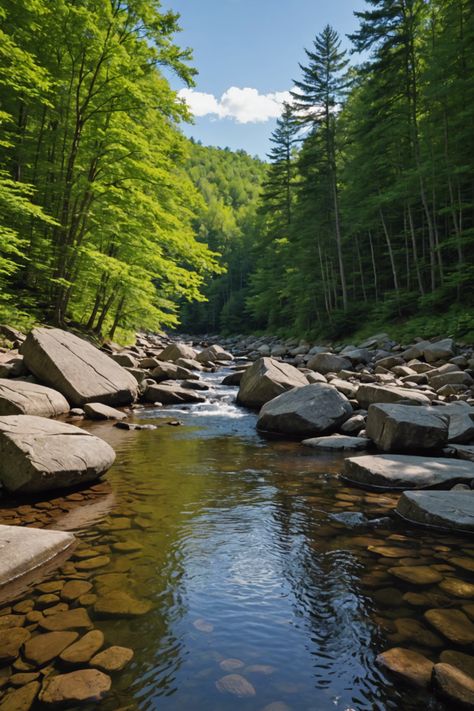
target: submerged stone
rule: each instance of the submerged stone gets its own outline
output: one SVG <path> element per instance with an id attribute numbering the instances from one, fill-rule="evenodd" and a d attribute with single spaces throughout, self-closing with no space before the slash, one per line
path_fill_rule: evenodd
<path id="1" fill-rule="evenodd" d="M 111 678 L 99 670 L 93 669 L 86 669 L 51 677 L 46 680 L 43 688 L 40 694 L 40 701 L 47 706 L 66 705 L 71 706 L 78 703 L 93 702 L 100 701 L 107 693 L 111 687 Z"/>
<path id="2" fill-rule="evenodd" d="M 377 664 L 413 686 L 429 688 L 433 667 L 433 663 L 428 659 L 422 655 L 412 650 L 396 647 L 379 654 L 376 659 Z"/>
<path id="3" fill-rule="evenodd" d="M 230 674 L 219 679 L 216 683 L 216 688 L 222 693 L 227 693 L 240 698 L 246 698 L 255 696 L 256 694 L 255 688 L 243 676 L 236 674 Z"/>

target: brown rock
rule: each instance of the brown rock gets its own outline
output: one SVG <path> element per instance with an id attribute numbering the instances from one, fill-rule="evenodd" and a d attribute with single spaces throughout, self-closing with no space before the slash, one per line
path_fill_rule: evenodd
<path id="1" fill-rule="evenodd" d="M 443 580 L 443 576 L 439 572 L 428 566 L 401 566 L 399 567 L 393 567 L 389 569 L 389 572 L 396 577 L 407 582 L 417 585 L 428 585 L 437 583 Z"/>
<path id="2" fill-rule="evenodd" d="M 75 665 L 88 663 L 95 654 L 100 650 L 104 643 L 104 634 L 99 630 L 92 630 L 85 635 L 66 649 L 60 654 L 60 660 L 67 664 Z"/>
<path id="3" fill-rule="evenodd" d="M 26 660 L 39 666 L 45 665 L 56 657 L 71 644 L 76 641 L 79 636 L 77 632 L 71 632 L 59 631 L 38 635 L 26 642 L 24 650 L 24 656 Z"/>
<path id="4" fill-rule="evenodd" d="M 457 668 L 462 672 L 470 677 L 474 678 L 474 656 L 469 655 L 455 650 L 444 650 L 440 655 L 440 662 L 445 663 Z"/>
<path id="5" fill-rule="evenodd" d="M 149 601 L 143 600 L 138 600 L 125 591 L 117 590 L 112 590 L 106 596 L 98 598 L 94 606 L 94 610 L 99 616 L 108 617 L 132 617 L 144 615 L 151 610 L 152 605 Z"/>
<path id="6" fill-rule="evenodd" d="M 44 629 L 48 631 L 57 631 L 77 629 L 82 630 L 87 629 L 91 629 L 93 625 L 86 610 L 83 608 L 76 608 L 74 609 L 60 612 L 48 618 L 41 620 L 39 624 Z"/>
<path id="7" fill-rule="evenodd" d="M 474 709 L 474 679 L 455 667 L 445 663 L 439 663 L 434 666 L 433 673 L 433 685 L 440 697 L 459 708 Z"/>
<path id="8" fill-rule="evenodd" d="M 430 609 L 424 615 L 426 620 L 445 637 L 453 643 L 466 646 L 474 643 L 474 625 L 462 611 L 455 609 Z"/>
<path id="9" fill-rule="evenodd" d="M 87 594 L 92 588 L 92 584 L 86 581 L 78 580 L 69 580 L 64 586 L 61 592 L 61 598 L 67 602 L 71 602 L 75 600 L 83 595 Z"/>
<path id="10" fill-rule="evenodd" d="M 429 687 L 434 664 L 428 659 L 422 655 L 410 650 L 402 648 L 393 648 L 378 655 L 375 661 L 380 665 L 398 677 L 412 685 L 420 687 Z"/>
<path id="11" fill-rule="evenodd" d="M 40 701 L 46 705 L 61 705 L 69 707 L 79 703 L 96 701 L 100 701 L 107 693 L 110 689 L 111 685 L 111 678 L 100 671 L 93 669 L 86 669 L 52 677 L 46 681 L 40 695 Z"/>
<path id="12" fill-rule="evenodd" d="M 111 646 L 93 657 L 90 662 L 91 666 L 97 667 L 99 669 L 106 672 L 111 673 L 120 671 L 130 662 L 134 655 L 133 650 L 122 646 Z"/>
<path id="13" fill-rule="evenodd" d="M 28 684 L 17 689 L 7 694 L 0 702 L 0 711 L 29 711 L 32 707 L 40 689 L 40 683 L 36 681 L 33 681 Z"/>
<path id="14" fill-rule="evenodd" d="M 3 630 L 0 639 L 0 663 L 7 663 L 16 659 L 19 655 L 20 650 L 23 644 L 28 641 L 31 635 L 29 631 L 23 628 L 16 627 Z"/>

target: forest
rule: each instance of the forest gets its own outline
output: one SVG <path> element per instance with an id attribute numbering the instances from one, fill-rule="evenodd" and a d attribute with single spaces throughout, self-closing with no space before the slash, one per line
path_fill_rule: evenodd
<path id="1" fill-rule="evenodd" d="M 474 337 L 473 305 L 474 233 L 474 6 L 471 0 L 368 0 L 347 52 L 335 28 L 319 27 L 301 65 L 296 64 L 292 95 L 274 129 L 268 163 L 239 152 L 203 146 L 184 137 L 179 125 L 191 117 L 164 75 L 172 71 L 191 87 L 194 77 L 190 51 L 175 44 L 179 18 L 149 0 L 68 3 L 64 0 L 5 1 L 0 12 L 0 167 L 0 319 L 19 322 L 22 318 L 75 324 L 109 338 L 122 338 L 135 329 L 179 328 L 195 332 L 262 332 L 336 339 L 369 329 L 390 328 L 410 336 L 448 333 L 460 338 Z"/>

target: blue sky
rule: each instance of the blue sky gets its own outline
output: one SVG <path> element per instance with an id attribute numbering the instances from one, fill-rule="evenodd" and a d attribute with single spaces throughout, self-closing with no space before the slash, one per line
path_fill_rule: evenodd
<path id="1" fill-rule="evenodd" d="M 299 76 L 298 62 L 305 63 L 304 47 L 310 48 L 314 38 L 328 22 L 338 31 L 345 46 L 350 47 L 345 35 L 357 28 L 357 21 L 352 12 L 366 8 L 364 0 L 163 0 L 163 7 L 180 12 L 182 32 L 177 36 L 178 44 L 192 48 L 194 52 L 194 65 L 199 71 L 193 92 L 182 92 L 196 114 L 195 125 L 184 127 L 184 132 L 205 144 L 244 150 L 264 157 L 269 147 L 269 140 L 281 103 L 295 78 Z M 184 88 L 177 80 L 172 79 L 172 86 L 177 89 Z"/>

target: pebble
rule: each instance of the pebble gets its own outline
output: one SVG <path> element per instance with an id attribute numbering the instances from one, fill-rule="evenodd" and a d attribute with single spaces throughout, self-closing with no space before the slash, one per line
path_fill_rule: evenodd
<path id="1" fill-rule="evenodd" d="M 246 698 L 255 696 L 256 694 L 255 688 L 243 676 L 236 674 L 231 674 L 220 678 L 216 683 L 216 688 L 222 693 L 227 693 L 238 697 L 239 698 Z"/>
<path id="2" fill-rule="evenodd" d="M 389 568 L 389 572 L 396 577 L 406 582 L 416 585 L 429 585 L 437 583 L 443 580 L 441 573 L 428 566 L 423 566 L 409 566 L 393 567 Z"/>
<path id="3" fill-rule="evenodd" d="M 16 659 L 19 655 L 22 645 L 30 639 L 31 635 L 29 631 L 20 627 L 16 627 L 3 630 L 0 639 L 0 663 L 7 663 Z"/>
<path id="4" fill-rule="evenodd" d="M 244 662 L 239 659 L 233 658 L 229 658 L 221 661 L 219 665 L 222 670 L 226 672 L 230 672 L 244 667 L 245 666 Z"/>
<path id="5" fill-rule="evenodd" d="M 80 630 L 91 629 L 93 625 L 86 610 L 83 608 L 75 608 L 75 609 L 63 611 L 39 621 L 40 626 L 45 630 L 50 631 L 57 631 L 78 629 Z"/>
<path id="6" fill-rule="evenodd" d="M 469 619 L 466 614 L 460 610 L 454 609 L 432 609 L 425 612 L 424 617 L 432 626 L 452 643 L 466 646 L 474 643 L 474 625 Z"/>
<path id="7" fill-rule="evenodd" d="M 98 598 L 94 606 L 96 614 L 103 617 L 132 617 L 144 615 L 151 610 L 152 605 L 149 601 L 139 600 L 133 597 L 125 591 L 117 590 L 112 590 L 106 596 Z"/>
<path id="8" fill-rule="evenodd" d="M 95 655 L 90 661 L 91 666 L 96 667 L 101 670 L 110 673 L 121 671 L 132 659 L 134 655 L 133 649 L 115 645 L 110 647 Z"/>
<path id="9" fill-rule="evenodd" d="M 75 600 L 81 596 L 89 592 L 92 588 L 92 584 L 86 581 L 76 580 L 69 580 L 64 586 L 61 591 L 61 598 L 67 602 L 71 602 Z"/>
<path id="10" fill-rule="evenodd" d="M 457 707 L 469 709 L 474 708 L 474 679 L 467 675 L 457 668 L 445 663 L 439 663 L 434 666 L 433 673 L 433 687 L 440 697 Z"/>
<path id="11" fill-rule="evenodd" d="M 199 618 L 193 622 L 193 626 L 200 632 L 209 633 L 213 632 L 214 628 L 213 624 L 205 620 L 206 619 Z"/>

